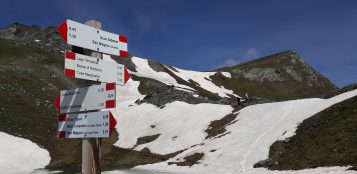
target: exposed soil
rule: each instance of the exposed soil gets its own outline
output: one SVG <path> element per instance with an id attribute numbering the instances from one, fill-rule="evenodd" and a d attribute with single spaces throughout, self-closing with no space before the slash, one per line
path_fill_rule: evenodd
<path id="1" fill-rule="evenodd" d="M 163 87 L 167 85 L 163 83 L 154 79 L 144 77 L 140 77 L 133 75 L 131 75 L 131 78 L 136 81 L 139 81 L 140 83 L 138 89 L 139 93 L 145 95 L 153 93 L 158 90 L 158 89 Z"/>
<path id="2" fill-rule="evenodd" d="M 208 127 L 205 131 L 207 134 L 206 138 L 204 139 L 210 139 L 208 138 L 216 137 L 218 135 L 223 135 L 226 131 L 225 127 L 236 122 L 238 120 L 234 121 L 236 118 L 238 114 L 230 114 L 226 116 L 219 120 L 216 120 L 212 121 Z"/>

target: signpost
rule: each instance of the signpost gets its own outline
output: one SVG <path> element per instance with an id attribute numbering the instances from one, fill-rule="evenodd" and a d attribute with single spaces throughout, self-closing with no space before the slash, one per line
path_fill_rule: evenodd
<path id="1" fill-rule="evenodd" d="M 55 106 L 60 113 L 67 113 L 85 111 L 96 110 L 100 109 L 115 108 L 116 102 L 115 104 L 116 98 L 116 87 L 115 83 L 107 83 L 107 84 L 88 86 L 88 87 L 65 90 L 60 91 L 60 93 L 57 97 L 55 102 Z"/>
<path id="2" fill-rule="evenodd" d="M 101 30 L 101 23 L 94 20 L 87 21 L 86 25 L 69 20 L 67 20 L 58 27 L 60 34 L 67 44 L 72 45 L 72 51 L 65 51 L 65 75 L 68 76 L 86 80 L 87 85 L 92 83 L 92 86 L 61 91 L 56 100 L 55 105 L 57 109 L 62 115 L 57 116 L 59 120 L 58 127 L 58 138 L 83 138 L 82 147 L 82 173 L 86 174 L 101 173 L 101 137 L 109 137 L 116 124 L 116 122 L 110 111 L 100 111 L 100 109 L 109 108 L 115 108 L 115 95 L 116 84 L 123 85 L 129 80 L 130 76 L 128 71 L 124 65 L 102 60 L 102 53 L 120 56 L 121 57 L 128 57 L 127 46 L 127 37 L 111 33 Z M 82 112 L 82 113 L 63 114 L 61 113 Z M 97 85 L 99 82 L 103 82 L 106 84 Z"/>
<path id="3" fill-rule="evenodd" d="M 115 55 L 123 57 L 128 57 L 127 48 L 127 39 L 124 35 L 119 35 L 108 32 L 86 25 L 67 19 L 67 20 L 62 23 L 58 28 L 60 34 L 63 38 L 67 44 L 73 45 L 84 48 L 99 52 Z"/>
<path id="4" fill-rule="evenodd" d="M 109 137 L 114 128 L 116 124 L 116 121 L 110 111 L 102 111 L 98 112 L 80 113 L 72 114 L 58 115 L 59 124 L 58 122 L 58 138 L 88 138 Z"/>
<path id="5" fill-rule="evenodd" d="M 65 75 L 71 77 L 94 81 L 105 82 L 115 82 L 116 84 L 123 85 L 129 80 L 130 76 L 128 71 L 124 65 L 119 64 L 115 62 L 111 62 L 103 60 L 104 59 L 99 59 L 68 51 L 66 51 L 65 56 Z"/>

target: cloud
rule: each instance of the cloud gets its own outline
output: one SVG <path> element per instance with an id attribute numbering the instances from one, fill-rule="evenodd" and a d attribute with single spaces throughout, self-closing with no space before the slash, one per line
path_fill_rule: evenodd
<path id="1" fill-rule="evenodd" d="M 250 60 L 255 59 L 259 57 L 259 52 L 254 48 L 250 48 L 245 51 L 240 53 L 239 54 L 239 58 L 235 59 L 226 59 L 223 64 L 220 65 L 215 68 L 217 68 L 230 66 L 234 66 L 240 63 L 242 63 Z"/>
<path id="2" fill-rule="evenodd" d="M 226 67 L 233 66 L 238 64 L 238 61 L 234 59 L 229 59 L 225 60 L 225 62 L 221 65 L 217 68 L 222 67 Z"/>
<path id="3" fill-rule="evenodd" d="M 244 54 L 243 58 L 246 59 L 258 58 L 258 51 L 256 49 L 252 48 L 249 49 L 244 52 Z"/>

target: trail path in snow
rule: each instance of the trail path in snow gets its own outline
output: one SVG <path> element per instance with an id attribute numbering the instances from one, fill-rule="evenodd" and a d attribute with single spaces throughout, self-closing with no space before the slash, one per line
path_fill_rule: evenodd
<path id="1" fill-rule="evenodd" d="M 250 147 L 248 151 L 244 154 L 244 158 L 243 159 L 240 163 L 242 168 L 242 173 L 252 173 L 251 169 L 247 169 L 246 171 L 245 165 L 246 167 L 246 162 L 252 151 L 256 148 L 258 143 L 262 137 L 266 135 L 269 131 L 282 122 L 293 108 L 294 108 L 296 101 L 293 101 L 291 104 L 286 107 L 286 111 L 282 115 L 278 121 L 276 122 L 270 127 L 257 137 L 252 145 L 250 145 Z"/>

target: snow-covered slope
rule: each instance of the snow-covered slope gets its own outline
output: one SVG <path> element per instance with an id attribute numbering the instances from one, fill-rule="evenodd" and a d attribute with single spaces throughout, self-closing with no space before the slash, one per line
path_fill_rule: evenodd
<path id="1" fill-rule="evenodd" d="M 151 104 L 138 104 L 134 102 L 145 97 L 137 91 L 141 82 L 131 80 L 124 86 L 117 86 L 117 107 L 111 110 L 117 121 L 116 129 L 120 138 L 115 144 L 115 146 L 137 150 L 147 148 L 153 153 L 164 155 L 180 151 L 184 151 L 165 162 L 135 167 L 139 170 L 146 169 L 157 171 L 166 171 L 174 173 L 214 174 L 219 173 L 229 174 L 242 173 L 287 173 L 287 171 L 280 172 L 272 171 L 262 168 L 253 168 L 254 164 L 268 157 L 269 147 L 277 140 L 281 140 L 294 135 L 297 125 L 306 119 L 332 105 L 357 95 L 357 90 L 347 92 L 329 99 L 321 99 L 315 98 L 263 104 L 249 106 L 237 112 L 229 105 L 203 103 L 194 105 L 178 101 L 166 104 L 163 109 Z M 37 168 L 41 168 L 49 163 L 50 157 L 47 151 L 28 140 L 11 136 L 0 132 L 0 171 L 10 171 L 14 173 L 25 173 Z M 223 97 L 230 95 L 238 96 L 221 86 L 217 86 L 208 79 L 216 72 L 195 72 L 174 68 L 178 71 L 171 72 L 185 81 L 193 80 L 202 88 Z M 136 72 L 129 72 L 137 76 L 151 78 L 169 85 L 174 85 L 180 89 L 195 90 L 178 82 L 166 72 L 157 72 L 150 67 L 146 59 L 134 57 L 132 61 L 136 66 Z M 227 133 L 207 139 L 207 133 L 205 132 L 212 121 L 221 119 L 230 114 L 237 114 L 236 119 L 225 127 Z M 352 171 L 345 171 L 347 167 L 328 167 L 295 171 L 290 173 L 326 173 L 330 172 L 343 173 L 352 173 Z M 196 164 L 191 167 L 185 166 L 169 165 L 168 163 L 184 161 L 184 158 L 196 153 L 204 153 L 203 158 Z M 142 144 L 137 144 L 138 138 L 152 135 L 159 135 L 155 140 Z M 224 77 L 231 78 L 231 73 L 223 72 Z M 111 60 L 108 56 L 103 59 Z"/>
<path id="2" fill-rule="evenodd" d="M 50 156 L 47 150 L 43 149 L 39 147 L 31 141 L 25 139 L 12 136 L 2 132 L 0 132 L 0 141 L 1 139 L 0 148 L 0 173 L 5 173 L 9 174 L 14 173 L 29 173 L 33 170 L 38 168 L 42 168 L 49 164 L 50 160 Z"/>
<path id="3" fill-rule="evenodd" d="M 160 170 L 173 172 L 194 173 L 274 173 L 277 172 L 261 168 L 253 168 L 254 164 L 268 157 L 269 147 L 277 140 L 281 140 L 294 135 L 297 125 L 305 119 L 332 105 L 357 95 L 357 90 L 351 91 L 329 99 L 321 99 L 315 98 L 264 104 L 250 106 L 238 111 L 237 122 L 226 127 L 226 132 L 231 132 L 219 138 L 204 139 L 207 135 L 205 131 L 211 121 L 220 119 L 232 112 L 233 108 L 227 105 L 207 104 L 201 104 L 195 105 L 179 102 L 168 103 L 165 108 L 161 109 L 151 104 L 144 104 L 138 105 L 134 104 L 135 99 L 144 97 L 138 93 L 137 89 L 139 82 L 130 80 L 126 86 L 117 88 L 119 101 L 117 107 L 114 111 L 118 121 L 117 130 L 119 133 L 119 140 L 115 145 L 126 148 L 133 148 L 136 150 L 140 150 L 146 147 L 152 152 L 159 154 L 166 154 L 176 152 L 180 150 L 185 150 L 184 152 L 166 162 L 136 167 L 140 169 Z M 163 72 L 156 72 L 149 67 L 145 59 L 134 58 L 133 62 L 137 65 L 137 71 L 136 75 L 155 79 L 163 82 L 167 84 L 173 84 L 180 86 L 172 77 Z M 189 71 L 179 70 L 175 74 L 185 80 L 192 79 L 199 83 L 204 88 L 208 90 L 216 90 L 221 87 L 208 87 L 212 84 L 207 84 L 199 80 L 207 76 L 203 73 L 199 75 Z M 204 156 L 200 163 L 189 167 L 185 167 L 173 165 L 168 165 L 168 162 L 177 162 L 194 153 L 204 153 Z M 345 167 L 334 167 L 330 168 L 321 168 L 297 171 L 297 173 L 303 173 L 335 171 L 348 173 Z M 139 137 L 160 134 L 160 136 L 154 141 L 136 146 L 136 142 Z M 228 92 L 221 88 L 220 94 L 223 95 Z M 226 77 L 230 74 L 224 74 Z"/>
<path id="4" fill-rule="evenodd" d="M 317 99 L 317 98 L 297 100 L 275 103 L 263 104 L 250 106 L 243 109 L 239 112 L 236 123 L 226 127 L 227 131 L 232 133 L 217 139 L 211 139 L 203 141 L 204 144 L 188 149 L 174 158 L 162 163 L 136 167 L 143 169 L 160 169 L 168 171 L 178 171 L 186 173 L 251 173 L 286 173 L 286 171 L 282 172 L 271 171 L 261 168 L 253 168 L 252 166 L 259 161 L 267 159 L 270 145 L 277 140 L 281 140 L 294 135 L 297 125 L 305 119 L 322 110 L 336 103 L 357 95 L 357 89 L 329 99 Z M 173 165 L 168 165 L 167 162 L 183 161 L 183 158 L 197 152 L 206 154 L 200 164 L 189 167 L 180 167 Z M 321 168 L 308 170 L 296 171 L 296 173 L 321 173 L 329 171 L 352 173 L 352 171 L 345 171 L 347 167 L 335 167 L 333 168 Z M 210 150 L 216 150 L 213 152 Z"/>
<path id="5" fill-rule="evenodd" d="M 234 94 L 232 90 L 225 89 L 223 86 L 217 86 L 213 83 L 211 81 L 209 77 L 210 76 L 215 74 L 217 72 L 199 72 L 195 71 L 183 70 L 178 68 L 174 68 L 179 72 L 173 71 L 172 71 L 174 74 L 186 81 L 192 80 L 199 84 L 200 87 L 204 89 L 213 93 L 218 93 L 219 96 L 224 97 L 228 97 L 227 94 L 234 95 L 232 96 L 236 96 L 238 95 Z M 148 60 L 136 57 L 133 57 L 132 60 L 133 62 L 136 66 L 137 72 L 131 72 L 131 73 L 141 77 L 145 77 L 157 80 L 162 82 L 168 85 L 173 85 L 184 88 L 193 90 L 192 88 L 178 83 L 174 78 L 167 73 L 165 72 L 158 72 L 152 69 L 148 64 Z M 225 75 L 229 76 L 230 74 L 226 71 Z"/>

